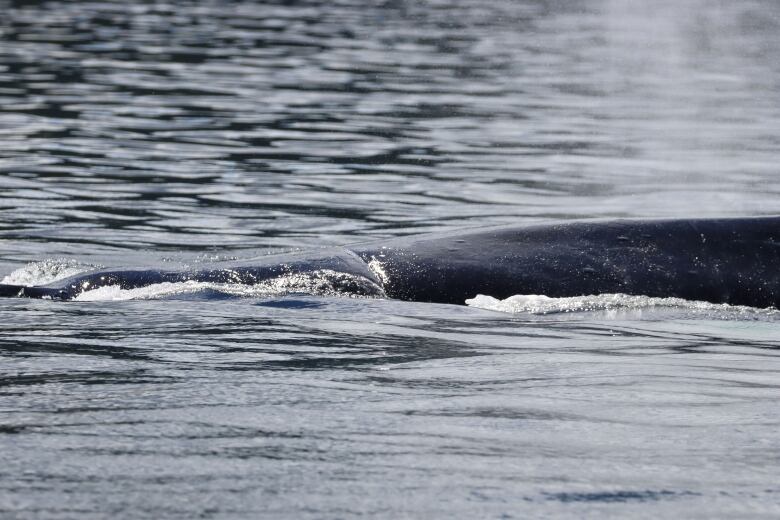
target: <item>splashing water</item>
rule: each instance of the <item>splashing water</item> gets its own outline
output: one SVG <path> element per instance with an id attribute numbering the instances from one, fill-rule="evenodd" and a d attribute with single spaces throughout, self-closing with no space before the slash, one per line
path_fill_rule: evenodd
<path id="1" fill-rule="evenodd" d="M 614 293 L 605 294 L 555 298 L 542 295 L 515 295 L 503 300 L 481 294 L 464 302 L 469 306 L 483 309 L 509 313 L 547 314 L 598 311 L 623 310 L 637 310 L 657 308 L 680 309 L 695 311 L 753 314 L 758 313 L 767 314 L 775 314 L 780 312 L 774 309 L 760 309 L 749 307 L 688 300 L 671 297 L 662 298 Z"/>
<path id="2" fill-rule="evenodd" d="M 3 278 L 0 283 L 16 285 L 45 285 L 87 271 L 101 267 L 100 266 L 82 263 L 71 259 L 46 259 L 41 261 L 32 262 L 12 272 Z"/>
<path id="3" fill-rule="evenodd" d="M 361 277 L 329 270 L 319 270 L 311 273 L 289 274 L 251 285 L 235 283 L 220 283 L 200 282 L 192 280 L 181 282 L 166 282 L 138 288 L 124 289 L 117 285 L 105 286 L 79 294 L 74 300 L 79 301 L 108 301 L 146 299 L 155 299 L 199 292 L 212 291 L 226 295 L 244 297 L 274 297 L 293 293 L 323 296 L 337 296 L 362 297 L 383 296 L 382 292 L 373 282 Z"/>

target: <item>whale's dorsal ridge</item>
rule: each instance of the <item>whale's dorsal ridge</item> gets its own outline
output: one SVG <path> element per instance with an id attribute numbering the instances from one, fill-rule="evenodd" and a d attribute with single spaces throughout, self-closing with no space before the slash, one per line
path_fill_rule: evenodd
<path id="1" fill-rule="evenodd" d="M 284 280 L 279 287 L 301 286 L 341 293 L 388 297 L 408 300 L 461 304 L 480 293 L 502 299 L 517 294 L 541 294 L 558 297 L 611 293 L 680 298 L 763 307 L 780 306 L 780 232 L 780 216 L 715 219 L 645 219 L 587 220 L 518 226 L 502 226 L 399 238 L 390 240 L 261 257 L 245 261 L 203 266 L 187 271 L 148 269 L 101 270 L 80 274 L 47 286 L 33 287 L 0 284 L 0 297 L 71 299 L 85 291 L 113 284 L 128 290 L 164 283 L 197 282 L 207 284 L 231 284 L 260 285 L 287 276 L 304 278 Z"/>

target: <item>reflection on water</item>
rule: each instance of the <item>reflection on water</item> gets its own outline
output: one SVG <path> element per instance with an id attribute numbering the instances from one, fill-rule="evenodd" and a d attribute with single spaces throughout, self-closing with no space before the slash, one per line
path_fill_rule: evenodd
<path id="1" fill-rule="evenodd" d="M 261 247 L 343 242 L 357 235 L 381 235 L 562 216 L 734 214 L 778 212 L 776 159 L 780 85 L 780 8 L 776 2 L 695 1 L 686 3 L 625 1 L 561 2 L 393 2 L 211 3 L 5 3 L 0 51 L 0 147 L 2 234 L 8 239 L 45 241 L 68 254 L 72 243 L 176 249 L 218 246 Z"/>
<path id="2" fill-rule="evenodd" d="M 166 516 L 189 518 L 200 515 L 229 518 L 260 514 L 289 517 L 434 515 L 523 517 L 522 511 L 579 516 L 586 514 L 717 516 L 724 510 L 747 511 L 739 504 L 773 512 L 779 490 L 773 484 L 778 383 L 776 319 L 744 326 L 735 321 L 677 320 L 653 314 L 617 321 L 594 315 L 564 318 L 518 318 L 461 307 L 382 301 L 304 297 L 267 301 L 260 308 L 245 301 L 152 301 L 53 305 L 38 301 L 11 301 L 0 312 L 5 328 L 0 340 L 2 355 L 0 438 L 3 456 L 1 510 L 29 517 L 103 516 L 120 510 L 135 517 Z"/>
<path id="3" fill-rule="evenodd" d="M 352 242 L 391 235 L 568 217 L 742 215 L 780 213 L 777 159 L 780 146 L 780 3 L 770 0 L 727 0 L 452 1 L 110 2 L 0 0 L 0 278 L 33 261 L 61 265 L 194 264 L 210 259 L 245 258 L 273 250 Z M 60 304 L 12 300 L 0 301 L 0 515 L 4 518 L 235 518 L 460 517 L 465 518 L 778 516 L 778 336 L 776 315 L 642 309 L 619 315 L 579 311 L 566 316 L 507 315 L 463 307 L 308 297 L 212 300 L 185 295 L 165 300 Z"/>

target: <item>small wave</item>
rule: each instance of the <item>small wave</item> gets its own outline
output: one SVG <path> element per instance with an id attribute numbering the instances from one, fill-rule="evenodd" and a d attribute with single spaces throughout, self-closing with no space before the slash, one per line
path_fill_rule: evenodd
<path id="1" fill-rule="evenodd" d="M 3 278 L 0 283 L 6 284 L 31 286 L 36 285 L 45 285 L 63 279 L 70 277 L 83 272 L 92 270 L 99 267 L 94 265 L 81 263 L 70 259 L 46 259 L 41 261 L 32 262 L 12 272 Z"/>
<path id="2" fill-rule="evenodd" d="M 751 314 L 760 313 L 768 313 L 775 314 L 780 312 L 774 309 L 759 309 L 751 307 L 721 304 L 670 297 L 665 298 L 631 295 L 619 293 L 555 298 L 542 295 L 517 295 L 501 300 L 489 296 L 479 295 L 472 299 L 468 299 L 465 303 L 470 306 L 483 309 L 511 313 L 548 314 L 599 311 L 624 310 L 664 309 L 680 309 L 690 311 L 745 313 Z"/>
<path id="3" fill-rule="evenodd" d="M 106 286 L 83 292 L 76 297 L 75 301 L 110 301 L 144 299 L 155 299 L 198 292 L 211 291 L 238 297 L 274 297 L 293 293 L 323 296 L 374 297 L 384 296 L 383 292 L 371 281 L 362 277 L 329 270 L 320 270 L 309 273 L 291 274 L 267 280 L 252 285 L 235 283 L 217 283 L 192 281 L 174 282 L 165 282 L 137 288 L 124 289 L 117 285 Z"/>

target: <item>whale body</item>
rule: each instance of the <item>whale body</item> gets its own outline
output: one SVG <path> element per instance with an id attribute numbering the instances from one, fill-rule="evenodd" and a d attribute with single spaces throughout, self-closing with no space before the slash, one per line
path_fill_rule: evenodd
<path id="1" fill-rule="evenodd" d="M 256 284 L 288 275 L 314 275 L 327 278 L 340 292 L 413 301 L 461 304 L 480 293 L 502 299 L 517 294 L 536 294 L 559 297 L 614 293 L 688 299 L 759 307 L 780 307 L 780 217 L 756 217 L 748 218 L 581 221 L 556 224 L 486 228 L 434 235 L 423 235 L 292 254 L 272 255 L 246 261 L 206 266 L 194 270 L 174 271 L 155 269 L 115 269 L 87 272 L 46 286 L 0 285 L 0 296 L 71 300 L 85 291 L 112 285 L 128 290 L 159 283 L 189 281 L 223 283 Z"/>

